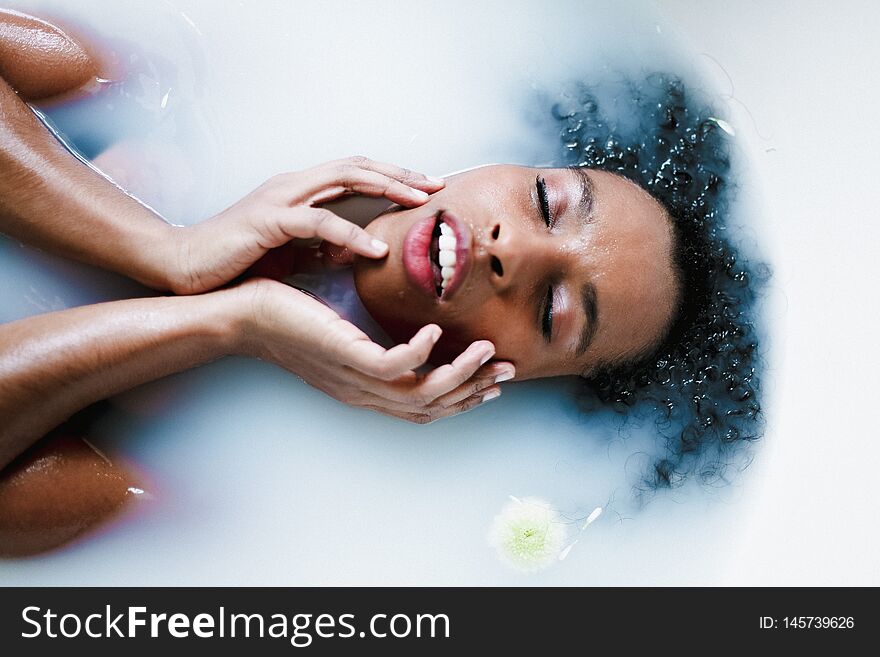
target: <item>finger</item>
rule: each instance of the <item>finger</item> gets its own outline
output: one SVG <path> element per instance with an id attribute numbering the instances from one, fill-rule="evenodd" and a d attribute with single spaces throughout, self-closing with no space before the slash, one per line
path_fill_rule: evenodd
<path id="1" fill-rule="evenodd" d="M 372 196 L 384 196 L 404 206 L 417 206 L 428 200 L 428 192 L 434 192 L 441 188 L 442 184 L 425 184 L 425 178 L 419 174 L 404 174 L 405 170 L 397 168 L 396 176 L 382 173 L 388 165 L 378 165 L 367 159 L 349 158 L 328 163 L 299 172 L 280 174 L 271 179 L 270 189 L 288 204 L 309 204 L 314 205 L 327 202 L 349 193 L 360 193 Z M 360 166 L 361 160 L 369 166 Z M 411 181 L 418 184 L 407 184 Z"/>
<path id="2" fill-rule="evenodd" d="M 429 409 L 421 410 L 400 406 L 392 402 L 380 399 L 375 399 L 363 404 L 361 407 L 394 417 L 419 424 L 426 424 L 442 418 L 453 416 L 473 409 L 487 402 L 497 398 L 501 395 L 501 390 L 496 384 L 488 388 L 446 407 L 435 406 Z"/>
<path id="3" fill-rule="evenodd" d="M 498 383 L 511 379 L 514 375 L 513 367 L 506 363 L 497 364 L 492 363 L 479 370 L 477 374 L 454 390 L 436 399 L 428 404 L 423 404 L 409 396 L 401 396 L 395 393 L 395 388 L 390 387 L 386 388 L 375 384 L 380 382 L 367 382 L 361 389 L 361 403 L 383 407 L 395 411 L 415 413 L 431 413 L 451 407 L 473 396 L 484 396 L 494 391 L 500 391 Z"/>
<path id="4" fill-rule="evenodd" d="M 318 238 L 344 248 L 348 248 L 351 252 L 371 258 L 380 258 L 386 255 L 389 247 L 386 243 L 372 236 L 359 226 L 326 209 L 298 206 L 284 212 L 283 231 L 291 238 L 307 239 Z"/>
<path id="5" fill-rule="evenodd" d="M 361 407 L 375 412 L 388 416 L 419 424 L 425 424 L 429 423 L 433 420 L 432 416 L 426 413 L 417 413 L 389 408 L 379 405 L 366 404 Z"/>
<path id="6" fill-rule="evenodd" d="M 429 197 L 427 192 L 410 186 L 384 174 L 348 164 L 334 168 L 317 170 L 312 174 L 316 179 L 310 185 L 317 188 L 310 196 L 307 202 L 313 205 L 322 204 L 348 194 L 360 194 L 372 197 L 384 197 L 404 207 L 416 207 L 425 203 Z"/>
<path id="7" fill-rule="evenodd" d="M 393 164 L 377 161 L 361 156 L 354 156 L 342 161 L 366 169 L 371 170 L 385 175 L 411 187 L 432 193 L 441 189 L 445 186 L 445 181 L 441 178 L 428 176 Z"/>
<path id="8" fill-rule="evenodd" d="M 413 402 L 427 406 L 439 397 L 450 392 L 471 378 L 479 368 L 487 362 L 495 353 L 495 347 L 491 342 L 483 340 L 473 343 L 452 362 L 437 368 L 427 374 L 417 388 L 411 391 Z"/>
<path id="9" fill-rule="evenodd" d="M 472 410 L 491 400 L 498 398 L 501 394 L 500 388 L 493 386 L 488 389 L 480 392 L 445 408 L 436 407 L 426 412 L 413 411 L 409 412 L 390 411 L 386 413 L 415 423 L 426 424 Z"/>
<path id="10" fill-rule="evenodd" d="M 441 419 L 460 414 L 476 408 L 491 400 L 498 398 L 501 394 L 499 386 L 493 386 L 488 389 L 468 397 L 450 406 L 433 410 L 430 414 L 432 422 Z"/>
<path id="11" fill-rule="evenodd" d="M 412 371 L 424 364 L 442 332 L 439 326 L 431 324 L 420 329 L 408 343 L 401 344 L 387 350 L 368 339 L 359 340 L 348 343 L 340 355 L 341 362 L 361 372 L 385 381 L 391 381 L 407 375 L 415 376 Z"/>
<path id="12" fill-rule="evenodd" d="M 502 393 L 499 386 L 493 386 L 489 388 L 469 397 L 438 412 L 437 418 L 452 416 L 460 414 L 473 409 L 501 396 Z"/>
<path id="13" fill-rule="evenodd" d="M 478 370 L 476 374 L 453 390 L 435 399 L 432 405 L 444 408 L 454 405 L 476 394 L 485 394 L 497 384 L 515 378 L 515 369 L 511 363 L 491 363 Z"/>

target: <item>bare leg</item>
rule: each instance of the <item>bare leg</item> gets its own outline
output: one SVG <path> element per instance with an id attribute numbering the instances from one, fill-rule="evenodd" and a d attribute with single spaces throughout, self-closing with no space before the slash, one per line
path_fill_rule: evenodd
<path id="1" fill-rule="evenodd" d="M 83 439 L 67 432 L 55 432 L 23 454 L 0 473 L 0 557 L 19 557 L 33 555 L 53 549 L 71 541 L 118 515 L 140 490 L 135 477 L 119 465 L 112 463 Z"/>

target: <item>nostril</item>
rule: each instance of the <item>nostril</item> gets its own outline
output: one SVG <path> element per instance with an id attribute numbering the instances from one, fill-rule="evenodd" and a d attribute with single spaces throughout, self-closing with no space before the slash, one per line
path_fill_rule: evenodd
<path id="1" fill-rule="evenodd" d="M 493 239 L 497 240 L 500 234 L 500 224 L 496 224 L 496 225 L 493 229 L 491 234 L 492 238 Z"/>
<path id="2" fill-rule="evenodd" d="M 491 258 L 491 267 L 493 271 L 497 276 L 502 277 L 503 275 L 503 268 L 500 261 L 497 257 L 493 256 Z"/>

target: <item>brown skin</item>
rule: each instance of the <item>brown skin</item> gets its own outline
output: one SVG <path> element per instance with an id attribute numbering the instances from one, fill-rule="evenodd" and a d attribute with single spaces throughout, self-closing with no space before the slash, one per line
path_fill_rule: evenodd
<path id="1" fill-rule="evenodd" d="M 127 468 L 103 458 L 79 436 L 54 432 L 0 471 L 0 557 L 19 557 L 41 553 L 67 543 L 118 514 L 132 497 L 129 487 L 137 487 L 137 479 Z M 21 98 L 31 101 L 60 96 L 93 80 L 98 71 L 98 65 L 82 46 L 57 27 L 35 18 L 10 11 L 0 11 L 0 95 L 7 96 L 15 90 Z M 31 119 L 21 106 L 3 102 L 2 124 L 22 126 Z M 9 185 L 21 185 L 20 178 L 10 176 Z"/>
<path id="2" fill-rule="evenodd" d="M 44 439 L 3 470 L 0 479 L 0 557 L 20 557 L 45 552 L 67 543 L 105 521 L 136 496 L 131 488 L 137 488 L 135 479 L 129 471 L 109 461 L 78 437 L 58 433 Z"/>
<path id="3" fill-rule="evenodd" d="M 30 100 L 38 100 L 59 95 L 93 80 L 99 70 L 95 61 L 83 47 L 58 27 L 31 16 L 8 10 L 0 10 L 0 76 L 24 97 Z"/>
<path id="4" fill-rule="evenodd" d="M 480 337 L 496 344 L 496 357 L 514 363 L 518 380 L 559 375 L 588 375 L 600 365 L 638 357 L 657 343 L 669 327 L 680 288 L 672 260 L 673 233 L 668 216 L 660 204 L 638 186 L 617 175 L 594 170 L 587 172 L 593 191 L 592 211 L 588 217 L 578 202 L 584 189 L 578 174 L 568 169 L 541 169 L 498 164 L 456 175 L 422 207 L 384 214 L 369 224 L 368 230 L 390 244 L 389 256 L 382 261 L 355 259 L 355 277 L 358 293 L 370 313 L 395 338 L 431 321 L 445 329 L 438 348 L 441 357 Z M 401 255 L 403 239 L 414 222 L 443 210 L 452 214 L 471 226 L 473 264 L 465 283 L 447 300 L 437 300 L 409 282 Z M 595 335 L 583 355 L 575 354 L 586 319 L 580 292 L 588 281 L 595 287 L 598 312 Z M 552 339 L 544 340 L 541 318 L 549 287 L 554 290 Z M 541 211 L 536 185 L 538 174 L 545 179 L 553 227 L 548 228 Z M 501 263 L 501 276 L 492 267 L 493 256 Z"/>

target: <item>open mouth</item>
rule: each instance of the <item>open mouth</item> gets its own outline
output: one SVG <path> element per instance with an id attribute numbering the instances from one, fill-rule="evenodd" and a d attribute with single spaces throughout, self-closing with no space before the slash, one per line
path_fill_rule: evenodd
<path id="1" fill-rule="evenodd" d="M 412 283 L 438 302 L 447 301 L 463 283 L 469 271 L 471 235 L 469 228 L 465 223 L 445 211 L 441 211 L 416 222 L 409 230 L 404 240 L 402 257 L 406 273 Z"/>
<path id="2" fill-rule="evenodd" d="M 433 275 L 436 295 L 441 298 L 456 274 L 457 258 L 456 253 L 457 239 L 451 226 L 442 220 L 443 216 L 439 215 L 437 219 L 432 234 L 430 246 L 428 252 L 428 257 Z"/>

